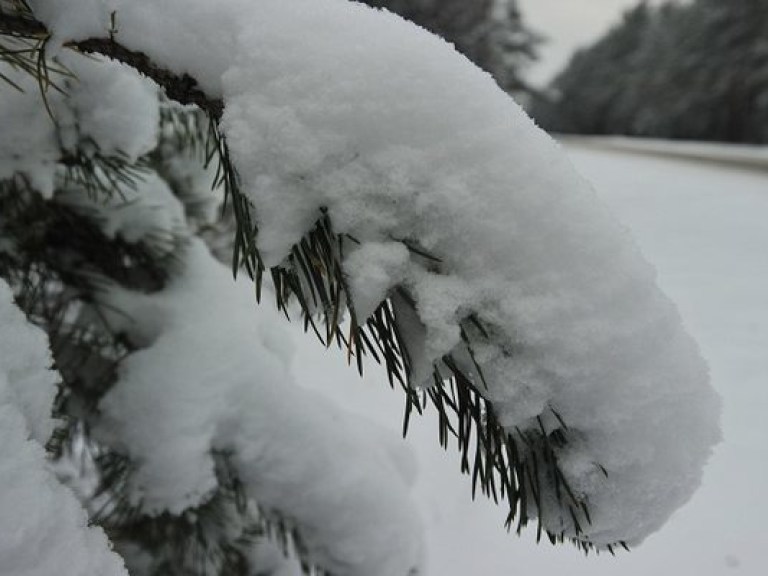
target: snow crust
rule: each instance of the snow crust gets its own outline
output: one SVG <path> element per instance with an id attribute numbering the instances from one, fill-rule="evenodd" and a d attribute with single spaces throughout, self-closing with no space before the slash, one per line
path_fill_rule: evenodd
<path id="1" fill-rule="evenodd" d="M 6 283 L 0 279 L 0 487 L 0 565 L 3 573 L 15 576 L 91 576 L 95 574 L 110 576 L 126 575 L 121 558 L 110 551 L 109 543 L 101 529 L 89 527 L 87 515 L 71 492 L 60 483 L 48 467 L 43 446 L 52 431 L 53 423 L 50 415 L 55 394 L 56 374 L 48 368 L 51 362 L 45 334 L 27 323 L 23 315 L 13 304 L 11 292 Z"/>
<path id="2" fill-rule="evenodd" d="M 656 288 L 654 271 L 560 151 L 490 79 L 442 41 L 392 15 L 340 0 L 235 0 L 213 3 L 203 0 L 136 0 L 108 2 L 117 12 L 120 43 L 142 50 L 178 73 L 190 72 L 210 95 L 226 99 L 223 126 L 246 191 L 255 206 L 259 223 L 259 245 L 268 264 L 279 264 L 325 207 L 337 231 L 360 239 L 364 251 L 387 245 L 378 258 L 350 264 L 355 293 L 381 294 L 401 285 L 416 302 L 416 373 L 428 384 L 429 367 L 447 353 L 462 354 L 459 323 L 474 313 L 493 335 L 475 344 L 475 356 L 482 365 L 490 399 L 502 423 L 510 429 L 538 426 L 536 417 L 556 409 L 572 431 L 572 440 L 560 457 L 568 480 L 589 503 L 592 521 L 586 536 L 597 545 L 623 540 L 638 544 L 694 493 L 712 446 L 719 439 L 717 398 L 709 386 L 707 368 L 671 302 Z M 94 36 L 93 0 L 62 3 L 40 0 L 33 3 L 62 40 Z M 389 246 L 404 239 L 440 260 L 439 271 L 419 257 Z M 543 513 L 546 528 L 575 534 L 569 517 Z M 188 488 L 198 496 L 207 486 L 204 482 Z M 81 20 L 63 15 L 66 11 L 89 14 Z M 366 313 L 374 305 L 358 296 Z"/>

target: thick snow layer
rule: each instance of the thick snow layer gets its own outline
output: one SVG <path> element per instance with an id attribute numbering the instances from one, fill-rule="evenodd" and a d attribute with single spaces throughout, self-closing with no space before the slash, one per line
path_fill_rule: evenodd
<path id="1" fill-rule="evenodd" d="M 124 325 L 131 338 L 147 346 L 122 362 L 118 382 L 99 405 L 105 417 L 100 427 L 101 437 L 129 454 L 139 464 L 130 485 L 134 500 L 149 513 L 168 511 L 178 514 L 205 501 L 216 486 L 212 451 L 228 452 L 248 495 L 265 508 L 277 511 L 296 526 L 313 559 L 336 575 L 399 576 L 421 565 L 421 526 L 407 487 L 413 479 L 413 465 L 398 439 L 382 433 L 374 425 L 336 409 L 320 396 L 297 387 L 290 376 L 291 345 L 284 319 L 271 309 L 256 310 L 252 284 L 248 282 L 233 283 L 230 271 L 213 259 L 199 240 L 193 240 L 182 256 L 183 271 L 163 292 L 149 295 L 112 290 L 109 303 L 132 319 Z"/>
<path id="2" fill-rule="evenodd" d="M 713 384 L 723 398 L 723 443 L 718 446 L 704 474 L 702 486 L 688 504 L 681 508 L 660 531 L 630 553 L 585 556 L 569 546 L 536 545 L 534 530 L 518 539 L 502 529 L 505 513 L 489 499 L 470 499 L 471 478 L 456 474 L 456 454 L 435 449 L 434 437 L 438 422 L 433 410 L 423 418 L 412 418 L 407 440 L 417 454 L 420 472 L 414 494 L 426 523 L 429 574 L 444 576 L 507 576 L 519 565 L 523 574 L 594 576 L 694 575 L 699 576 L 765 576 L 766 568 L 768 500 L 762 496 L 768 483 L 768 388 L 765 384 L 768 377 L 768 226 L 764 225 L 768 209 L 768 175 L 621 153 L 598 152 L 569 144 L 569 154 L 578 169 L 593 181 L 600 196 L 632 231 L 643 250 L 658 269 L 660 286 L 678 301 L 684 322 L 695 336 L 711 369 Z M 363 382 L 341 359 L 325 353 L 324 347 L 300 339 L 297 329 L 296 377 L 350 410 L 369 415 L 396 432 L 399 428 L 403 402 L 399 391 L 390 391 L 383 370 L 370 367 Z"/>
<path id="3" fill-rule="evenodd" d="M 48 438 L 53 424 L 50 414 L 55 393 L 56 374 L 48 369 L 51 362 L 45 334 L 27 323 L 23 315 L 13 304 L 10 290 L 5 282 L 0 279 L 0 572 L 14 576 L 48 576 L 55 574 L 65 576 L 126 575 L 121 559 L 111 551 L 105 535 L 100 529 L 89 527 L 87 515 L 71 492 L 60 483 L 48 468 L 43 444 Z"/>
<path id="4" fill-rule="evenodd" d="M 448 353 L 462 351 L 458 324 L 473 312 L 495 336 L 475 347 L 499 420 L 510 429 L 537 425 L 536 417 L 548 408 L 556 410 L 576 434 L 560 458 L 571 485 L 588 501 L 593 523 L 585 532 L 598 545 L 623 540 L 636 544 L 656 529 L 694 492 L 712 445 L 718 440 L 718 404 L 696 345 L 684 331 L 673 304 L 657 289 L 653 270 L 561 152 L 488 77 L 442 41 L 392 15 L 341 0 L 235 0 L 213 3 L 206 0 L 115 0 L 101 4 L 83 0 L 65 3 L 42 0 L 33 3 L 61 40 L 98 35 L 92 16 L 104 14 L 104 37 L 110 8 L 117 11 L 118 40 L 180 73 L 189 72 L 211 96 L 225 97 L 223 126 L 246 191 L 257 209 L 260 247 L 268 263 L 277 265 L 325 207 L 337 231 L 351 234 L 368 247 L 406 240 L 442 261 L 437 274 L 414 255 L 406 262 L 389 247 L 378 260 L 351 268 L 362 272 L 349 283 L 382 293 L 400 284 L 414 298 L 423 335 L 416 373 L 426 375 L 424 367 Z M 547 513 L 542 520 L 552 531 L 574 533 L 570 517 Z"/>
<path id="5" fill-rule="evenodd" d="M 74 78 L 51 71 L 51 78 L 63 92 L 49 89 L 45 97 L 52 116 L 40 112 L 46 109 L 37 81 L 31 76 L 0 62 L 0 73 L 11 79 L 20 89 L 15 89 L 0 79 L 0 124 L 3 128 L 3 137 L 0 141 L 0 179 L 7 179 L 18 174 L 28 179 L 33 188 L 47 197 L 53 193 L 58 163 L 63 152 L 93 154 L 98 150 L 104 155 L 123 154 L 128 161 L 133 161 L 153 148 L 156 142 L 158 121 L 157 89 L 127 66 L 99 58 L 84 58 L 66 53 L 60 58 Z"/>
<path id="6" fill-rule="evenodd" d="M 593 181 L 602 198 L 634 232 L 640 245 L 659 270 L 659 284 L 678 302 L 685 324 L 696 337 L 710 366 L 712 383 L 723 398 L 722 426 L 724 439 L 706 469 L 703 484 L 689 505 L 680 510 L 662 532 L 615 565 L 606 560 L 574 570 L 572 560 L 560 555 L 535 561 L 535 549 L 526 554 L 526 565 L 540 573 L 557 573 L 556 563 L 573 574 L 638 576 L 650 574 L 676 574 L 762 576 L 766 570 L 768 500 L 761 496 L 768 481 L 768 388 L 765 384 L 768 379 L 768 241 L 768 178 L 765 173 L 747 170 L 723 169 L 719 162 L 694 164 L 633 155 L 590 151 L 579 146 L 569 149 L 575 165 Z M 742 148 L 733 147 L 731 155 L 740 155 Z M 666 143 L 671 151 L 676 143 Z"/>
<path id="7" fill-rule="evenodd" d="M 60 57 L 76 78 L 67 82 L 65 102 L 67 106 L 54 114 L 62 132 L 67 129 L 64 125 L 69 119 L 72 132 L 80 142 L 89 140 L 96 144 L 103 155 L 123 153 L 131 162 L 148 152 L 156 145 L 159 121 L 158 94 L 157 88 L 126 65 L 101 58 L 84 58 L 67 54 Z M 74 148 L 78 142 L 74 141 L 68 146 Z M 71 116 L 65 117 L 67 111 Z"/>

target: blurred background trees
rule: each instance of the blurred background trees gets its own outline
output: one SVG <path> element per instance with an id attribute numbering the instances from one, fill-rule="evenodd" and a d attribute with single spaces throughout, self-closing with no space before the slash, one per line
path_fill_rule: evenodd
<path id="1" fill-rule="evenodd" d="M 493 76 L 501 87 L 520 99 L 525 100 L 534 92 L 524 78 L 524 71 L 536 58 L 536 48 L 543 39 L 526 27 L 516 0 L 362 0 L 368 5 L 389 10 L 419 25 L 453 43 L 456 49 Z"/>
<path id="2" fill-rule="evenodd" d="M 576 53 L 564 71 L 556 77 L 546 98 L 538 98 L 532 107 L 532 114 L 546 129 L 565 133 L 616 134 L 665 138 L 757 143 L 768 143 L 768 3 L 764 0 L 696 0 L 691 3 L 652 7 L 644 2 L 626 13 L 622 21 L 593 45 Z"/>

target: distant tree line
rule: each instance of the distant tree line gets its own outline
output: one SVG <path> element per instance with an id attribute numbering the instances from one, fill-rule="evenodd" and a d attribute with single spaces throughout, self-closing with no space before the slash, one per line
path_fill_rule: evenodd
<path id="1" fill-rule="evenodd" d="M 669 4 L 654 8 L 644 2 L 624 15 L 623 21 L 592 46 L 576 53 L 564 71 L 555 79 L 547 96 L 536 100 L 532 108 L 533 115 L 544 128 L 565 133 L 600 134 L 619 134 L 678 139 L 690 139 L 756 143 L 768 143 L 768 0 L 696 0 L 685 4 Z"/>
<path id="2" fill-rule="evenodd" d="M 536 50 L 541 38 L 526 27 L 517 4 L 517 0 L 361 0 L 366 4 L 375 7 L 384 8 L 405 18 L 444 38 L 455 45 L 456 49 L 481 68 L 490 73 L 504 90 L 516 96 L 525 98 L 532 93 L 531 87 L 523 79 L 523 71 L 536 57 Z"/>

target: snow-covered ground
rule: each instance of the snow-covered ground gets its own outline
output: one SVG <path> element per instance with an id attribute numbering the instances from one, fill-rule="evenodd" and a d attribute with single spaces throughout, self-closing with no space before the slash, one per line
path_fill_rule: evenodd
<path id="1" fill-rule="evenodd" d="M 459 475 L 457 454 L 438 450 L 436 419 L 428 417 L 412 420 L 408 441 L 417 455 L 421 468 L 415 494 L 426 520 L 430 576 L 541 574 L 648 576 L 764 575 L 768 569 L 768 496 L 768 240 L 768 176 L 764 173 L 570 146 L 569 151 L 576 166 L 593 182 L 599 194 L 633 233 L 647 258 L 657 267 L 662 288 L 676 301 L 686 324 L 697 339 L 710 366 L 713 383 L 724 399 L 723 428 L 725 438 L 709 464 L 702 487 L 687 506 L 677 512 L 664 528 L 631 553 L 585 557 L 574 549 L 535 544 L 533 531 L 518 538 L 503 531 L 504 510 L 482 500 L 471 502 L 469 478 Z M 343 405 L 396 432 L 401 426 L 402 392 L 388 390 L 384 375 L 371 364 L 362 382 L 340 353 L 331 353 L 307 337 L 295 368 L 300 383 L 320 390 Z"/>

